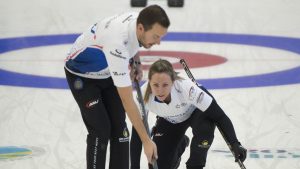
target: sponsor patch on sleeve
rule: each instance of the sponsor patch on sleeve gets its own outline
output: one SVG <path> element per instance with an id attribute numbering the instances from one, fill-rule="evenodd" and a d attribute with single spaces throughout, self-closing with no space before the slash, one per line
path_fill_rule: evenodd
<path id="1" fill-rule="evenodd" d="M 196 93 L 196 91 L 194 87 L 195 86 L 192 86 L 189 91 L 189 100 L 191 100 L 191 101 L 195 99 L 197 91 Z"/>

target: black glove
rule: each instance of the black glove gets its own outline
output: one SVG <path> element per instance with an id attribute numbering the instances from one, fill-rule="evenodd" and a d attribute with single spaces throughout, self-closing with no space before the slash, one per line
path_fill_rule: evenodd
<path id="1" fill-rule="evenodd" d="M 247 149 L 244 148 L 240 143 L 241 142 L 236 142 L 232 144 L 232 149 L 234 153 L 235 158 L 235 162 L 239 161 L 237 160 L 240 159 L 242 163 L 246 158 L 247 154 Z"/>

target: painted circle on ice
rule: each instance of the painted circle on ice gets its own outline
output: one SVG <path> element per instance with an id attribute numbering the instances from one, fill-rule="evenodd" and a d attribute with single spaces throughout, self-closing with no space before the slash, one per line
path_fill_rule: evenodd
<path id="1" fill-rule="evenodd" d="M 6 146 L 4 147 L 0 147 L 0 161 L 9 160 L 16 160 L 23 159 L 34 156 L 41 155 L 45 153 L 45 150 L 41 148 L 37 147 L 21 146 Z"/>
<path id="2" fill-rule="evenodd" d="M 300 159 L 300 150 L 298 149 L 248 149 L 247 156 L 247 158 L 258 159 Z M 219 154 L 224 156 L 227 157 L 233 158 L 233 156 L 231 152 L 227 150 L 214 149 L 210 151 L 214 154 Z"/>
<path id="3" fill-rule="evenodd" d="M 20 147 L 16 147 L 12 146 L 13 147 L 0 147 L 0 160 L 7 159 L 18 158 L 26 156 L 32 154 L 32 151 L 29 149 Z"/>
<path id="4" fill-rule="evenodd" d="M 223 57 L 215 55 L 202 53 L 188 52 L 168 51 L 142 51 L 140 52 L 141 60 L 143 63 L 143 68 L 145 69 L 149 69 L 150 65 L 154 62 L 160 58 L 161 59 L 165 59 L 172 63 L 175 70 L 176 69 L 182 69 L 182 67 L 180 63 L 179 62 L 180 59 L 184 59 L 188 64 L 190 69 L 191 68 L 195 68 L 211 66 L 221 64 L 227 61 L 227 59 Z"/>
<path id="5" fill-rule="evenodd" d="M 233 44 L 259 46 L 278 49 L 300 54 L 300 38 L 279 37 L 271 36 L 253 35 L 233 34 L 211 33 L 200 33 L 178 32 L 169 32 L 162 40 L 182 43 L 187 42 L 205 42 L 212 43 Z M 201 83 L 209 89 L 218 89 L 239 88 L 256 87 L 269 86 L 293 84 L 300 83 L 300 66 L 280 71 L 255 75 L 232 77 L 209 79 L 201 79 Z M 11 51 L 28 48 L 45 46 L 69 44 L 73 43 L 80 34 L 64 34 L 60 35 L 51 35 L 39 36 L 21 37 L 0 39 L 0 54 Z M 0 68 L 0 85 L 16 86 L 41 88 L 69 89 L 65 78 L 42 76 L 27 74 L 5 70 Z"/>

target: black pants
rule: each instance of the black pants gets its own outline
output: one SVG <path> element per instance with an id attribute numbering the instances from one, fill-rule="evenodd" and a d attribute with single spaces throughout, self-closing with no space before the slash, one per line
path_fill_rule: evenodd
<path id="1" fill-rule="evenodd" d="M 106 154 L 108 142 L 110 140 L 110 158 L 109 169 L 129 169 L 129 134 L 125 120 L 126 116 L 121 100 L 111 78 L 97 80 L 93 79 L 83 78 L 72 74 L 65 70 L 68 83 L 74 97 L 80 109 L 83 120 L 88 131 L 86 156 L 87 164 L 87 169 L 105 169 Z"/>
<path id="2" fill-rule="evenodd" d="M 208 150 L 213 141 L 214 135 L 215 126 L 214 122 L 204 116 L 202 112 L 198 109 L 196 109 L 191 117 L 187 120 L 181 123 L 173 124 L 169 122 L 162 118 L 158 118 L 154 127 L 153 135 L 153 139 L 157 146 L 158 152 L 158 158 L 157 163 L 159 169 L 173 169 L 176 163 L 183 153 L 185 148 L 185 144 L 182 144 L 183 138 L 186 131 L 188 127 L 192 127 L 193 136 L 190 147 L 190 156 L 186 164 L 187 168 L 201 168 L 205 166 L 207 155 Z M 138 136 L 133 128 L 130 146 L 131 162 L 131 169 L 139 169 L 141 149 L 142 146 Z"/>

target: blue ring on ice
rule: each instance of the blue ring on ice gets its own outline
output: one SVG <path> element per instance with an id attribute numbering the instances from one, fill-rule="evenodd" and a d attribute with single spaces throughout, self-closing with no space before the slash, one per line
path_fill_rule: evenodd
<path id="1" fill-rule="evenodd" d="M 208 33 L 201 33 L 179 32 L 169 32 L 163 39 L 163 41 L 192 42 L 206 42 L 221 43 L 236 44 L 257 46 L 273 48 L 284 50 L 300 54 L 300 39 L 296 38 L 272 36 L 238 34 Z M 293 68 L 275 72 L 256 75 L 210 79 L 202 79 L 197 81 L 205 86 L 209 89 L 218 89 L 241 88 L 272 86 L 294 84 L 300 83 L 300 66 L 298 66 Z M 60 35 L 47 35 L 37 36 L 21 37 L 0 39 L 0 54 L 16 50 L 28 48 L 45 46 L 69 44 L 73 43 L 80 34 L 64 34 Z M 40 88 L 67 89 L 68 86 L 65 78 L 41 76 L 19 73 L 0 69 L 0 85 L 16 86 Z"/>

